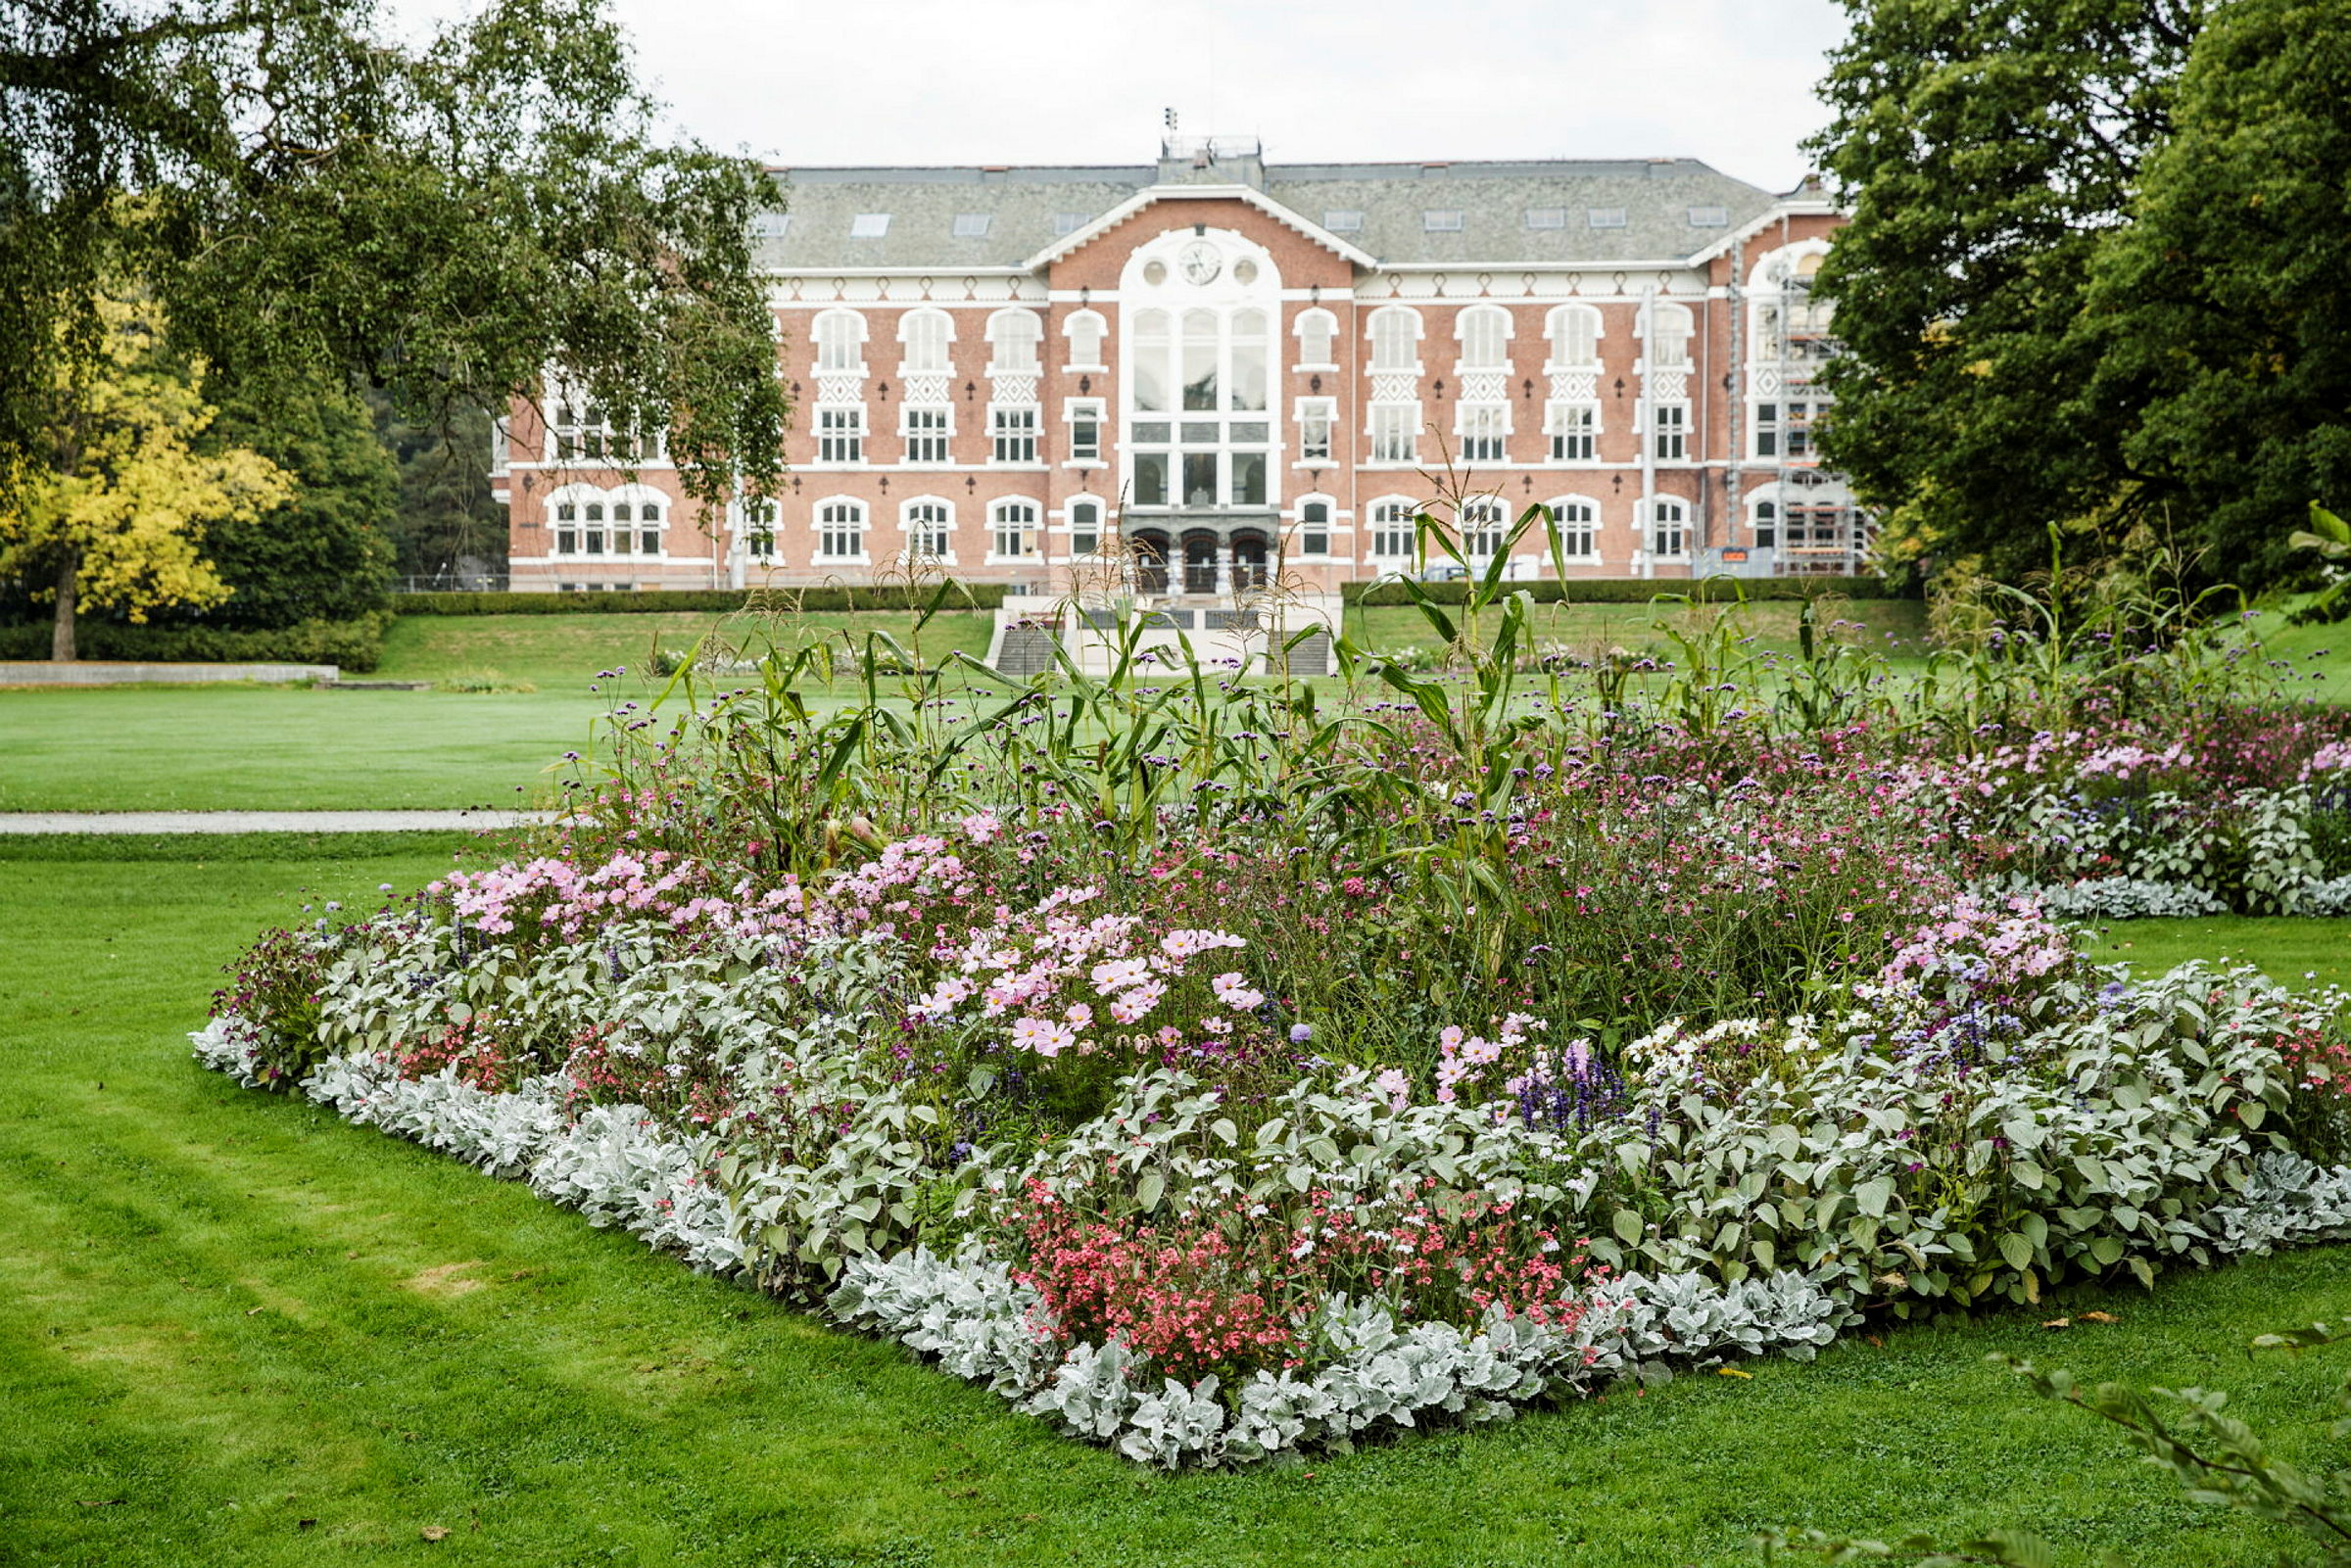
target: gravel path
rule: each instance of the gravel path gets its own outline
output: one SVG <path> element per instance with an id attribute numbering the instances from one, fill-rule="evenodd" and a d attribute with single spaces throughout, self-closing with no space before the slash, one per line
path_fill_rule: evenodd
<path id="1" fill-rule="evenodd" d="M 0 813 L 0 834 L 56 833 L 236 833 L 273 832 L 321 832 L 494 830 L 553 821 L 553 813 L 486 808 L 462 810 L 248 811 L 69 813 Z"/>

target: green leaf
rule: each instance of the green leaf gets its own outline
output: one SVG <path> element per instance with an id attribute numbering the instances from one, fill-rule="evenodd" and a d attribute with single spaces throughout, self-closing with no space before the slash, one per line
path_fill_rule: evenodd
<path id="1" fill-rule="evenodd" d="M 1139 1208 L 1146 1212 L 1155 1212 L 1164 1194 L 1165 1188 L 1165 1175 L 1161 1169 L 1155 1167 L 1145 1171 L 1136 1187 L 1136 1198 Z"/>
<path id="2" fill-rule="evenodd" d="M 1864 1182 L 1855 1189 L 1853 1195 L 1855 1202 L 1862 1213 L 1874 1217 L 1883 1216 L 1895 1191 L 1895 1184 L 1893 1177 L 1881 1175 Z"/>
<path id="3" fill-rule="evenodd" d="M 1630 1210 L 1618 1209 L 1611 1216 L 1610 1227 L 1614 1234 L 1627 1245 L 1638 1245 L 1644 1233 L 1645 1225 L 1639 1213 Z"/>
<path id="4" fill-rule="evenodd" d="M 2011 1231 L 2003 1234 L 1998 1238 L 1997 1249 L 2010 1267 L 2022 1271 L 2029 1267 L 2035 1256 L 2033 1245 L 2023 1234 Z"/>

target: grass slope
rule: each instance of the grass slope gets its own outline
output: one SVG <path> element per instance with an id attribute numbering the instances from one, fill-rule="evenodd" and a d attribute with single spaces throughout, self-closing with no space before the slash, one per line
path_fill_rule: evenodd
<path id="1" fill-rule="evenodd" d="M 1443 1434 L 1285 1469 L 1160 1476 L 1067 1442 L 994 1399 L 759 1297 L 702 1278 L 507 1185 L 304 1104 L 242 1091 L 190 1064 L 183 1042 L 223 961 L 251 931 L 312 900 L 422 881 L 459 845 L 380 841 L 370 860 L 108 860 L 87 840 L 56 860 L 0 861 L 0 1047 L 12 1089 L 0 1112 L 0 1510 L 9 1563 L 96 1565 L 375 1563 L 420 1558 L 490 1564 L 891 1565 L 1033 1564 L 1668 1565 L 1752 1563 L 1749 1533 L 1776 1521 L 1872 1533 L 2024 1525 L 2053 1536 L 2076 1562 L 2107 1546 L 2145 1566 L 2267 1561 L 2284 1538 L 2189 1502 L 2082 1414 L 2033 1401 L 1982 1359 L 1992 1349 L 2022 1350 L 2089 1376 L 2224 1387 L 2290 1457 L 2318 1458 L 2334 1368 L 2326 1357 L 2246 1359 L 2252 1333 L 2339 1315 L 2351 1287 L 2351 1249 L 2316 1250 L 2048 1305 L 2040 1316 L 2101 1304 L 2122 1322 L 2053 1334 L 2019 1316 L 1853 1342 L 1810 1366 L 1767 1362 L 1749 1380 L 1692 1376 L 1652 1394 L 1569 1406 L 1478 1434 Z"/>
<path id="2" fill-rule="evenodd" d="M 2296 988 L 2336 984 L 2351 990 L 2351 920 L 2222 916 L 2123 922 L 2102 927 L 2092 951 L 2100 962 L 2128 961 L 2140 970 L 2156 974 L 2198 958 L 2215 963 L 2251 962 L 2281 984 Z"/>

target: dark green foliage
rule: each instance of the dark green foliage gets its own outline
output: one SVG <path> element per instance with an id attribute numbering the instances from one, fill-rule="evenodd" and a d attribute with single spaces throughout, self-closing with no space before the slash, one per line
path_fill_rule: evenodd
<path id="1" fill-rule="evenodd" d="M 1659 598 L 1686 598 L 1706 602 L 1807 600 L 1823 596 L 1868 599 L 1897 597 L 1879 577 L 1821 577 L 1742 579 L 1720 577 L 1686 581 L 1651 579 L 1580 579 L 1509 584 L 1511 592 L 1526 592 L 1535 603 L 1647 603 Z M 1441 606 L 1466 603 L 1473 584 L 1466 579 L 1411 585 L 1392 579 L 1342 584 L 1341 593 L 1345 603 L 1371 606 L 1407 605 L 1422 597 Z"/>
<path id="2" fill-rule="evenodd" d="M 378 438 L 389 451 L 398 470 L 398 499 L 391 532 L 397 554 L 397 570 L 402 577 L 449 580 L 451 574 L 471 569 L 468 562 L 503 562 L 506 550 L 507 523 L 505 512 L 492 498 L 488 476 L 493 456 L 490 414 L 475 408 L 452 408 L 444 418 L 401 419 L 387 398 L 370 398 Z"/>
<path id="3" fill-rule="evenodd" d="M 644 590 L 589 593 L 486 593 L 437 592 L 400 594 L 394 602 L 398 612 L 407 615 L 583 614 L 740 611 L 760 596 L 780 610 L 819 612 L 918 610 L 929 606 L 938 591 L 936 584 L 915 588 L 836 586 L 779 590 Z M 948 596 L 948 609 L 995 609 L 1004 601 L 1003 585 L 956 584 Z"/>
<path id="4" fill-rule="evenodd" d="M 1826 450 L 1868 504 L 1884 509 L 1888 552 L 1895 567 L 1980 554 L 1994 575 L 2013 581 L 2039 563 L 2045 523 L 2086 517 L 2113 503 L 2125 479 L 2121 438 L 2130 408 L 2089 406 L 2080 393 L 2096 368 L 2096 346 L 2076 332 L 2096 248 L 2124 219 L 2141 166 L 2170 131 L 2174 85 L 2211 0 L 1847 0 L 1854 26 L 1821 89 L 1836 118 L 1815 146 L 1853 214 L 1819 274 L 1846 352 L 1825 373 L 1838 404 Z"/>
<path id="5" fill-rule="evenodd" d="M 224 404 L 207 437 L 219 445 L 250 447 L 293 473 L 299 487 L 293 500 L 253 520 L 215 525 L 206 531 L 202 551 L 234 591 L 226 602 L 209 609 L 169 608 L 153 616 L 158 625 L 208 626 L 239 630 L 289 628 L 305 622 L 349 621 L 381 604 L 391 575 L 392 547 L 387 534 L 399 486 L 393 463 L 350 397 L 335 388 L 240 396 Z"/>
<path id="6" fill-rule="evenodd" d="M 346 621 L 308 620 L 279 628 L 241 630 L 212 626 L 134 625 L 112 619 L 82 618 L 77 629 L 80 656 L 91 660 L 219 663 L 277 662 L 335 665 L 346 671 L 366 672 L 377 667 L 390 615 L 374 610 Z M 41 660 L 49 657 L 51 630 L 47 624 L 0 625 L 0 659 Z"/>
<path id="7" fill-rule="evenodd" d="M 2257 586 L 2310 573 L 2313 559 L 2289 546 L 2313 500 L 2351 500 L 2351 0 L 2232 0 L 2213 11 L 2178 85 L 2175 134 L 2147 160 L 2132 223 L 2102 240 L 2093 265 L 2080 336 L 2095 350 L 2095 372 L 2085 396 L 2089 415 L 2127 420 L 2122 453 L 2150 502 L 2165 502 L 2183 543 L 2204 547 L 2209 574 Z"/>
<path id="8" fill-rule="evenodd" d="M 690 491 L 704 498 L 774 481 L 785 410 L 769 311 L 749 264 L 748 219 L 776 198 L 758 165 L 672 139 L 634 78 L 631 47 L 595 0 L 490 0 L 415 50 L 387 43 L 367 0 L 89 0 L 0 8 L 0 470 L 32 449 L 64 333 L 88 333 L 96 288 L 110 276 L 140 277 L 158 291 L 178 337 L 234 385 L 280 375 L 325 374 L 377 386 L 418 418 L 535 395 L 551 366 L 627 427 L 669 426 L 669 450 Z"/>

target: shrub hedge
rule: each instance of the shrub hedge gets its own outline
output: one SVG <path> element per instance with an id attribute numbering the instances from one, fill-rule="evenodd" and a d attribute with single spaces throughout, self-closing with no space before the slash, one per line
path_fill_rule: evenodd
<path id="1" fill-rule="evenodd" d="M 182 663 L 277 662 L 335 665 L 344 671 L 366 672 L 376 669 L 392 617 L 388 611 L 372 611 L 347 621 L 307 620 L 284 628 L 248 630 L 136 625 L 84 617 L 76 626 L 77 652 L 83 659 Z M 0 659 L 46 660 L 51 651 L 52 626 L 45 622 L 0 626 Z"/>
<path id="2" fill-rule="evenodd" d="M 1780 578 L 1626 579 L 1583 579 L 1541 581 L 1514 585 L 1540 603 L 1646 603 L 1661 595 L 1686 596 L 1711 602 L 1727 602 L 1743 595 L 1749 600 L 1799 600 L 1833 594 L 1861 600 L 1896 597 L 1877 576 L 1812 576 Z M 1409 604 L 1413 600 L 1402 583 L 1388 579 L 1343 584 L 1342 596 L 1345 603 L 1377 606 Z M 1466 579 L 1417 585 L 1434 601 L 1441 604 L 1465 603 L 1470 586 Z"/>
<path id="3" fill-rule="evenodd" d="M 433 592 L 399 594 L 392 603 L 399 614 L 423 615 L 729 612 L 743 610 L 755 593 L 765 593 L 773 601 L 805 611 L 904 611 L 926 606 L 936 593 L 936 585 L 924 588 L 823 586 L 773 590 L 637 590 L 588 593 Z M 947 601 L 950 608 L 995 609 L 1003 602 L 1003 585 L 956 584 Z"/>

